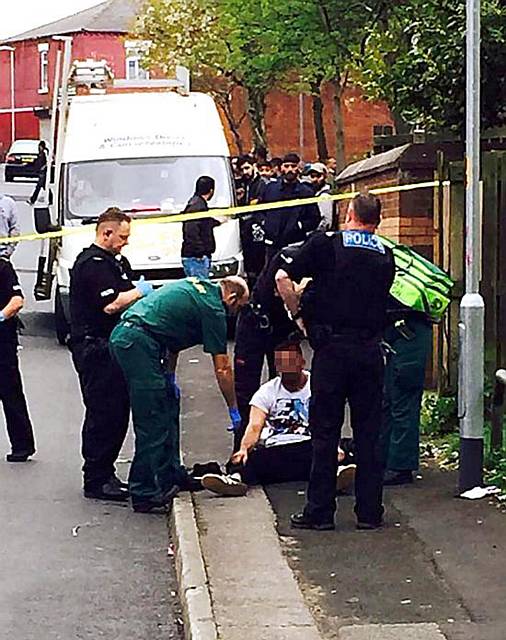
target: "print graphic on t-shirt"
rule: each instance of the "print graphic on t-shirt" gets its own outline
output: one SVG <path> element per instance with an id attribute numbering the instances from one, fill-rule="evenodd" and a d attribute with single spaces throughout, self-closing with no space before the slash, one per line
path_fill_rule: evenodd
<path id="1" fill-rule="evenodd" d="M 310 440 L 309 426 L 310 376 L 306 371 L 307 381 L 303 388 L 296 391 L 290 391 L 283 386 L 279 376 L 262 385 L 254 395 L 250 404 L 264 411 L 266 415 L 265 425 L 261 434 L 259 445 L 268 447 Z"/>
<path id="2" fill-rule="evenodd" d="M 299 442 L 310 438 L 308 426 L 308 416 L 309 400 L 297 398 L 279 398 L 275 402 L 266 420 L 266 426 L 262 434 L 262 439 L 264 442 L 265 446 L 270 446 L 292 442 Z"/>
<path id="3" fill-rule="evenodd" d="M 308 426 L 308 410 L 304 403 L 301 399 L 292 399 L 284 398 L 277 400 L 271 414 L 267 420 L 268 424 L 271 428 L 271 435 L 285 433 L 306 434 Z"/>

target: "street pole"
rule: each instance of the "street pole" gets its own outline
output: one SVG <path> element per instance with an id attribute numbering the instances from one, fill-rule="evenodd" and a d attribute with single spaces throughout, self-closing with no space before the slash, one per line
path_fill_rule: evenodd
<path id="1" fill-rule="evenodd" d="M 15 76 L 14 53 L 14 48 L 11 48 L 10 55 L 10 70 L 11 92 L 11 138 L 12 144 L 15 140 Z"/>
<path id="2" fill-rule="evenodd" d="M 459 493 L 483 484 L 483 471 L 484 349 L 484 302 L 479 290 L 481 275 L 481 241 L 480 154 L 480 0 L 466 0 L 466 155 L 465 159 L 466 173 L 466 191 L 465 294 L 461 302 L 459 330 L 460 339 L 459 372 L 460 461 L 459 466 Z"/>

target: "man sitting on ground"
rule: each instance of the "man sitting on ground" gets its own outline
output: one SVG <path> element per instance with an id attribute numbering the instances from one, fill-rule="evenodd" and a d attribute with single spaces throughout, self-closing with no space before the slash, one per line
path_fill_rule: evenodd
<path id="1" fill-rule="evenodd" d="M 293 481 L 306 481 L 309 477 L 311 462 L 311 438 L 308 426 L 308 415 L 310 395 L 310 373 L 304 369 L 305 363 L 300 343 L 285 342 L 275 349 L 275 362 L 278 376 L 262 385 L 252 398 L 249 423 L 239 449 L 227 465 L 227 475 L 210 473 L 202 476 L 202 484 L 205 488 L 221 495 L 232 496 L 246 495 L 248 484 L 268 484 Z M 354 465 L 340 466 L 338 490 L 350 485 L 354 475 Z M 341 450 L 340 457 L 345 458 Z"/>

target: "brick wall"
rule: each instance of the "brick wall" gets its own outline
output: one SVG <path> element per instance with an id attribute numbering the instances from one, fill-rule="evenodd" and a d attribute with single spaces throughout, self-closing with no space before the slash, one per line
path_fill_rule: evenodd
<path id="1" fill-rule="evenodd" d="M 316 160 L 317 151 L 313 120 L 312 101 L 310 96 L 303 96 L 303 147 L 300 146 L 300 125 L 299 96 L 278 91 L 273 91 L 267 96 L 266 125 L 269 150 L 272 156 L 280 156 L 289 151 L 296 151 L 307 161 Z M 345 92 L 342 101 L 344 124 L 344 137 L 346 161 L 349 163 L 362 158 L 373 146 L 373 125 L 382 125 L 393 124 L 390 113 L 386 103 L 365 100 L 358 88 L 350 87 Z M 328 85 L 323 92 L 324 109 L 323 113 L 327 144 L 330 156 L 335 155 L 335 130 L 333 116 L 333 89 Z M 240 129 L 245 152 L 252 148 L 252 135 L 246 118 Z M 237 91 L 235 95 L 235 110 L 239 115 L 245 108 L 244 95 Z M 233 153 L 238 153 L 231 135 L 227 130 L 227 137 Z"/>
<path id="2" fill-rule="evenodd" d="M 433 246 L 435 235 L 433 220 L 433 188 L 425 188 L 424 189 L 384 194 L 379 196 L 382 204 L 382 221 L 377 231 L 397 242 L 411 246 L 430 260 L 433 256 Z M 377 187 L 396 186 L 400 184 L 405 184 L 428 181 L 432 179 L 431 174 L 425 170 L 413 170 L 408 173 L 401 172 L 397 169 L 390 169 L 369 177 L 360 179 L 342 188 L 341 192 L 359 191 Z M 340 222 L 343 221 L 348 201 L 343 201 L 340 205 Z"/>

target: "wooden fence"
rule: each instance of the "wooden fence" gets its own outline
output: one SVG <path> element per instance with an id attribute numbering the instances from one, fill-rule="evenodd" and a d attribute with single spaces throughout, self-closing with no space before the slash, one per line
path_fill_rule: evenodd
<path id="1" fill-rule="evenodd" d="M 434 190 L 434 213 L 435 239 L 434 254 L 435 262 L 447 270 L 456 283 L 453 294 L 454 299 L 444 322 L 435 331 L 433 366 L 435 377 L 433 381 L 441 392 L 455 392 L 457 387 L 459 302 L 464 291 L 465 263 L 465 202 L 464 163 L 460 161 L 449 162 L 440 153 L 436 173 L 437 179 L 450 181 L 450 185 Z M 481 290 L 485 303 L 485 370 L 487 375 L 492 377 L 496 369 L 506 366 L 506 151 L 487 151 L 482 154 L 482 261 Z"/>

